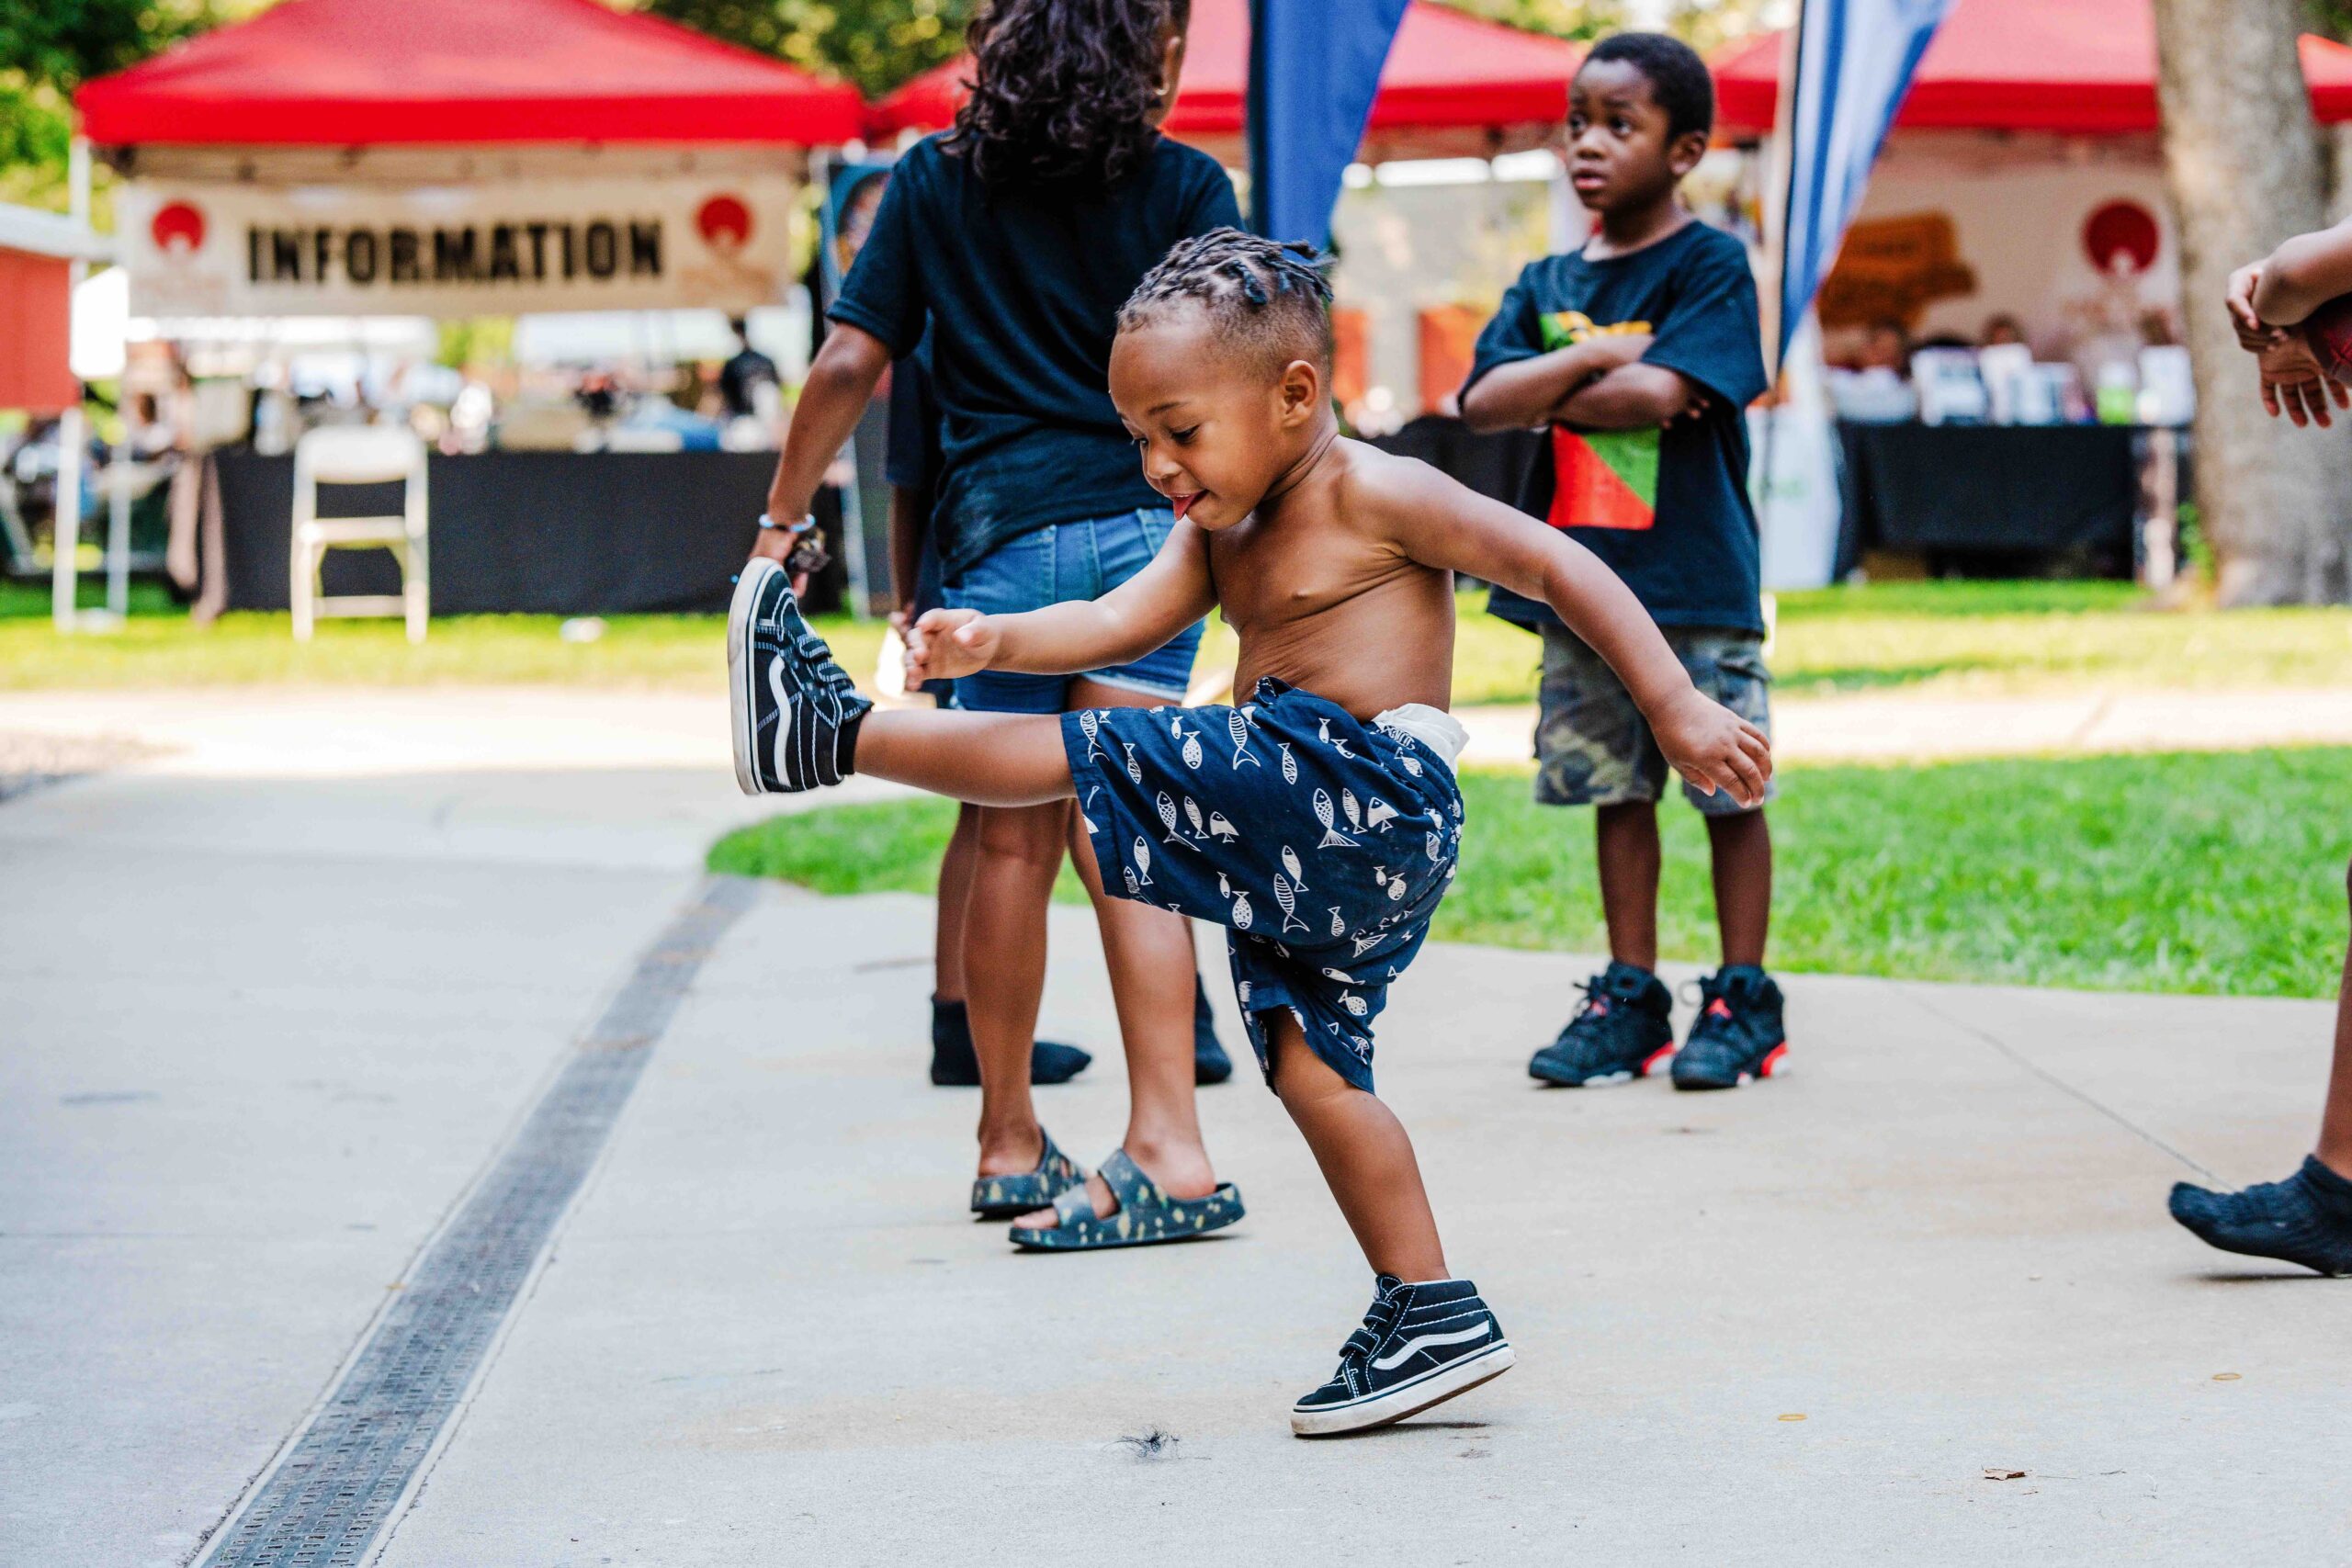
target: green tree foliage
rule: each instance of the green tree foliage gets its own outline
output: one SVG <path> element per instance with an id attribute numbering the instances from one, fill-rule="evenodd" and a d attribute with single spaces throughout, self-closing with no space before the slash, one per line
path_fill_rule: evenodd
<path id="1" fill-rule="evenodd" d="M 1654 17 L 1655 7 L 1636 7 L 1622 0 L 1447 0 L 1458 8 L 1525 29 L 1581 40 L 1633 27 L 1635 10 Z M 1664 28 L 1685 39 L 1705 55 L 1759 31 L 1789 26 L 1794 18 L 1794 0 L 1669 0 Z M 2323 0 L 2351 8 L 2352 0 Z"/>
<path id="2" fill-rule="evenodd" d="M 648 0 L 643 8 L 707 34 L 850 82 L 876 97 L 926 69 L 953 58 L 961 47 L 965 26 L 978 7 L 978 0 Z"/>
<path id="3" fill-rule="evenodd" d="M 220 19 L 222 10 L 210 0 L 0 0 L 0 199 L 23 200 L 58 208 L 65 206 L 66 158 L 71 137 L 70 96 L 83 82 L 137 63 L 175 41 Z"/>

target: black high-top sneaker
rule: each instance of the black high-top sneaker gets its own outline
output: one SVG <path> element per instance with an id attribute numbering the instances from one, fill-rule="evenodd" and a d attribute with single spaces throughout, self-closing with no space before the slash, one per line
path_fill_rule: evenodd
<path id="1" fill-rule="evenodd" d="M 1787 1052 L 1781 990 L 1760 966 L 1728 965 L 1701 979 L 1701 1010 L 1673 1063 L 1672 1080 L 1677 1089 L 1698 1090 L 1733 1089 L 1783 1070 Z"/>
<path id="2" fill-rule="evenodd" d="M 1532 1077 L 1566 1088 L 1622 1083 L 1648 1074 L 1674 1054 L 1670 995 L 1654 973 L 1613 960 L 1603 973 L 1580 985 L 1586 999 L 1552 1043 L 1537 1052 L 1528 1066 Z"/>
<path id="3" fill-rule="evenodd" d="M 797 792 L 841 783 L 852 770 L 856 729 L 873 704 L 856 693 L 852 678 L 833 660 L 829 648 L 803 619 L 786 570 L 772 559 L 756 557 L 744 567 L 730 605 L 728 649 L 732 739 L 737 782 L 745 794 Z"/>
<path id="4" fill-rule="evenodd" d="M 1291 1418 L 1295 1436 L 1333 1435 L 1387 1424 L 1408 1417 L 1498 1376 L 1514 1363 L 1514 1352 L 1472 1281 L 1459 1279 L 1407 1284 L 1387 1274 L 1375 1280 L 1375 1296 L 1361 1327 L 1344 1343 L 1338 1370 L 1328 1382 L 1297 1401 Z"/>

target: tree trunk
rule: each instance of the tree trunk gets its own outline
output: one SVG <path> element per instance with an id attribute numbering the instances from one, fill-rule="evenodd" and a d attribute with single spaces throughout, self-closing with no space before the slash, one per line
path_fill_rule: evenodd
<path id="1" fill-rule="evenodd" d="M 2222 303 L 2228 274 L 2290 236 L 2324 226 L 2324 195 L 2319 133 L 2312 118 L 2295 48 L 2305 9 L 2299 0 L 2154 0 L 2165 157 L 2182 252 L 2183 312 L 2196 383 L 2195 480 L 2200 523 L 2217 555 L 2222 601 L 2233 604 L 2333 602 L 2347 598 L 2347 547 L 2352 542 L 2352 458 L 2341 431 L 2299 430 L 2265 415 L 2259 404 L 2252 358 L 2237 346 Z"/>

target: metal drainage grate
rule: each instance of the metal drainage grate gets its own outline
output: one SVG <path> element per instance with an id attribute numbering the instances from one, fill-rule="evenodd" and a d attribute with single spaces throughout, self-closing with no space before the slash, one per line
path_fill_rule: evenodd
<path id="1" fill-rule="evenodd" d="M 320 1568 L 360 1564 L 454 1411 L 568 1205 L 588 1173 L 657 1042 L 716 942 L 757 896 L 755 883 L 718 878 L 662 933 L 532 1111 L 514 1141 L 411 1271 L 398 1298 L 375 1326 L 334 1393 L 214 1543 L 207 1568 Z"/>

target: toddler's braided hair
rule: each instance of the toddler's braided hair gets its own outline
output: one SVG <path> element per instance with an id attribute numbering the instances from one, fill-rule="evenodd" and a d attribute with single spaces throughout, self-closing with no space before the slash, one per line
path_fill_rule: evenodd
<path id="1" fill-rule="evenodd" d="M 1295 360 L 1309 360 L 1329 378 L 1334 344 L 1329 312 L 1332 291 L 1325 271 L 1327 257 L 1305 242 L 1279 242 L 1226 227 L 1179 243 L 1142 280 L 1121 310 L 1117 324 L 1122 332 L 1144 326 L 1181 301 L 1193 302 L 1214 322 L 1219 336 L 1256 358 L 1270 376 Z"/>

